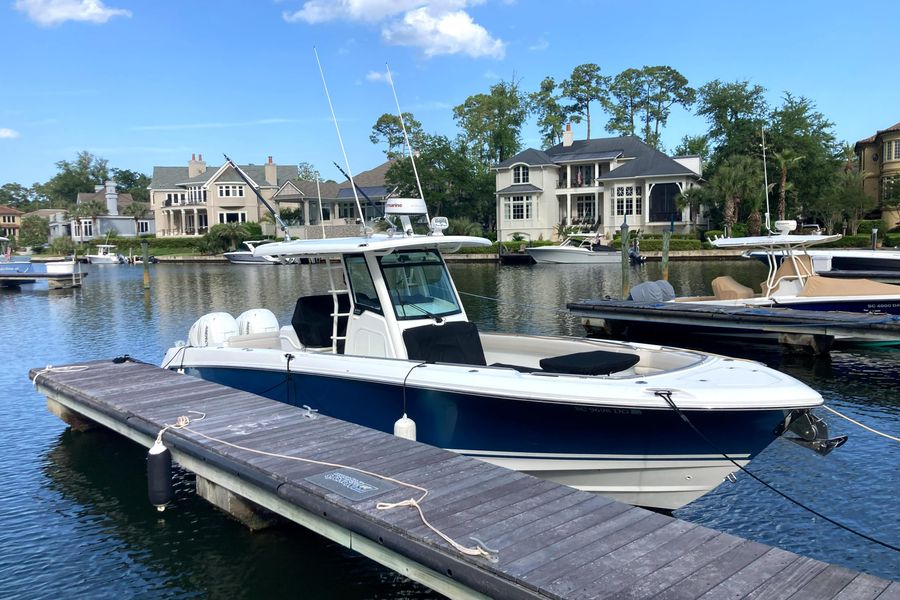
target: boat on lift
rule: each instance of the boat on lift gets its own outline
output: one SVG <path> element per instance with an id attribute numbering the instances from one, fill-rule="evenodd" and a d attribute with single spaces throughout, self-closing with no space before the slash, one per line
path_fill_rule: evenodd
<path id="1" fill-rule="evenodd" d="M 710 242 L 718 248 L 742 248 L 763 253 L 769 268 L 766 280 L 761 283 L 761 294 L 739 283 L 729 276 L 721 276 L 711 282 L 713 296 L 675 298 L 671 301 L 728 306 L 755 307 L 777 307 L 806 310 L 825 311 L 900 313 L 900 286 L 862 278 L 834 278 L 822 276 L 817 270 L 822 259 L 807 249 L 812 246 L 840 239 L 841 235 L 795 235 L 790 233 L 796 229 L 796 221 L 788 220 L 775 222 L 776 235 L 722 238 Z M 637 285 L 632 291 L 632 295 L 641 294 Z"/>
<path id="2" fill-rule="evenodd" d="M 842 442 L 828 439 L 827 425 L 810 412 L 824 402 L 818 393 L 790 376 L 756 362 L 661 346 L 592 339 L 485 332 L 470 321 L 442 255 L 461 248 L 491 245 L 485 238 L 442 234 L 448 220 L 438 217 L 429 221 L 423 199 L 390 199 L 385 206 L 386 220 L 393 225 L 385 234 L 366 231 L 358 237 L 286 241 L 257 246 L 253 255 L 315 259 L 329 274 L 328 290 L 295 299 L 291 323 L 280 323 L 271 309 L 254 306 L 237 317 L 218 311 L 200 317 L 191 328 L 186 342 L 177 343 L 166 352 L 162 366 L 383 431 L 395 431 L 396 422 L 405 417 L 414 420 L 416 440 L 637 505 L 671 510 L 681 507 L 716 487 L 725 477 L 747 463 L 783 433 L 824 454 Z M 422 219 L 430 224 L 427 233 L 414 233 L 414 225 Z M 685 417 L 704 435 L 685 424 Z"/>

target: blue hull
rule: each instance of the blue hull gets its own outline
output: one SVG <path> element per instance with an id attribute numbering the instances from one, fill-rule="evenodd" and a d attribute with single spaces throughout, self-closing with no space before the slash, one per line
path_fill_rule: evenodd
<path id="1" fill-rule="evenodd" d="M 786 302 L 782 303 L 776 302 L 775 306 L 800 310 L 823 311 L 862 312 L 878 312 L 900 315 L 900 300 L 894 299 L 881 299 L 873 298 L 865 300 L 843 300 L 812 302 Z M 898 286 L 898 294 L 900 294 L 900 286 Z"/>
<path id="2" fill-rule="evenodd" d="M 698 459 L 721 460 L 716 448 L 735 456 L 752 458 L 775 439 L 775 430 L 786 416 L 782 410 L 687 411 L 689 418 L 715 444 L 714 449 L 685 424 L 673 411 L 593 407 L 529 401 L 407 387 L 405 412 L 417 423 L 417 440 L 427 444 L 490 457 L 492 452 L 541 453 L 604 456 L 610 459 L 652 457 L 663 459 L 679 459 L 691 455 Z M 390 433 L 394 423 L 404 412 L 402 387 L 394 385 L 293 372 L 288 376 L 283 372 L 230 368 L 185 368 L 188 374 L 297 406 L 308 405 L 325 415 Z"/>

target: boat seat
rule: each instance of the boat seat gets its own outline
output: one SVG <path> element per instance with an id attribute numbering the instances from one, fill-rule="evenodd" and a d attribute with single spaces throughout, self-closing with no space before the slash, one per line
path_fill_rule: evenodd
<path id="1" fill-rule="evenodd" d="M 291 322 L 299 340 L 304 346 L 313 347 L 327 347 L 332 345 L 334 301 L 332 295 L 328 294 L 308 296 L 298 298 Z M 350 306 L 349 297 L 345 294 L 338 294 L 338 312 L 343 313 L 349 312 Z M 347 323 L 347 317 L 339 317 L 337 335 L 341 337 L 346 335 Z M 344 340 L 339 340 L 337 346 L 338 352 L 343 354 Z"/>
<path id="2" fill-rule="evenodd" d="M 546 372 L 581 375 L 606 375 L 616 372 L 625 371 L 638 363 L 640 359 L 636 354 L 612 352 L 600 350 L 596 350 L 540 359 L 540 366 Z"/>
<path id="3" fill-rule="evenodd" d="M 753 289 L 739 283 L 730 276 L 719 276 L 712 280 L 711 285 L 715 298 L 721 300 L 731 300 L 748 298 L 752 298 L 754 295 Z"/>
<path id="4" fill-rule="evenodd" d="M 403 332 L 403 337 L 409 359 L 425 361 L 430 363 L 437 362 L 483 366 L 487 365 L 481 340 L 475 324 L 467 321 L 452 321 L 437 325 L 426 325 L 408 329 Z"/>

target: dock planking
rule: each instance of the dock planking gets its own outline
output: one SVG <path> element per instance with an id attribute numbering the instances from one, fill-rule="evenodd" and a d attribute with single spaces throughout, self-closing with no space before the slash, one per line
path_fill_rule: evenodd
<path id="1" fill-rule="evenodd" d="M 163 438 L 176 460 L 189 470 L 266 509 L 308 527 L 446 595 L 456 597 L 531 598 L 794 598 L 887 599 L 900 597 L 900 585 L 617 502 L 449 452 L 316 414 L 291 406 L 138 362 L 87 362 L 78 368 L 34 369 L 30 374 L 41 392 L 70 411 L 111 428 L 148 447 L 162 428 L 184 414 L 196 419 L 188 427 L 216 439 L 208 439 L 182 429 L 168 429 Z M 422 508 L 431 524 L 466 546 L 473 535 L 498 553 L 496 562 L 459 553 L 426 527 L 411 508 L 377 509 L 377 502 L 398 502 L 420 494 L 397 485 L 360 500 L 321 486 L 312 477 L 336 471 L 334 467 L 296 461 L 285 457 L 300 457 L 367 470 L 429 489 Z M 262 455 L 224 442 L 268 453 Z"/>

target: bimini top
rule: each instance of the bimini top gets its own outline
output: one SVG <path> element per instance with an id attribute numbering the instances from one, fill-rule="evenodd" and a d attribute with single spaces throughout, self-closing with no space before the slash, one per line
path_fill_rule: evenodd
<path id="1" fill-rule="evenodd" d="M 253 256 L 313 256 L 320 255 L 353 254 L 364 252 L 379 252 L 388 253 L 398 249 L 421 248 L 434 248 L 446 252 L 453 252 L 462 247 L 470 247 L 491 246 L 492 242 L 484 238 L 469 236 L 418 235 L 408 236 L 402 234 L 391 236 L 384 234 L 376 234 L 368 237 L 329 238 L 312 240 L 298 240 L 266 244 L 253 249 Z"/>
<path id="2" fill-rule="evenodd" d="M 803 249 L 809 246 L 835 241 L 841 238 L 841 234 L 827 235 L 797 235 L 779 234 L 779 235 L 720 238 L 710 241 L 716 248 L 749 248 L 775 249 L 794 248 Z"/>

